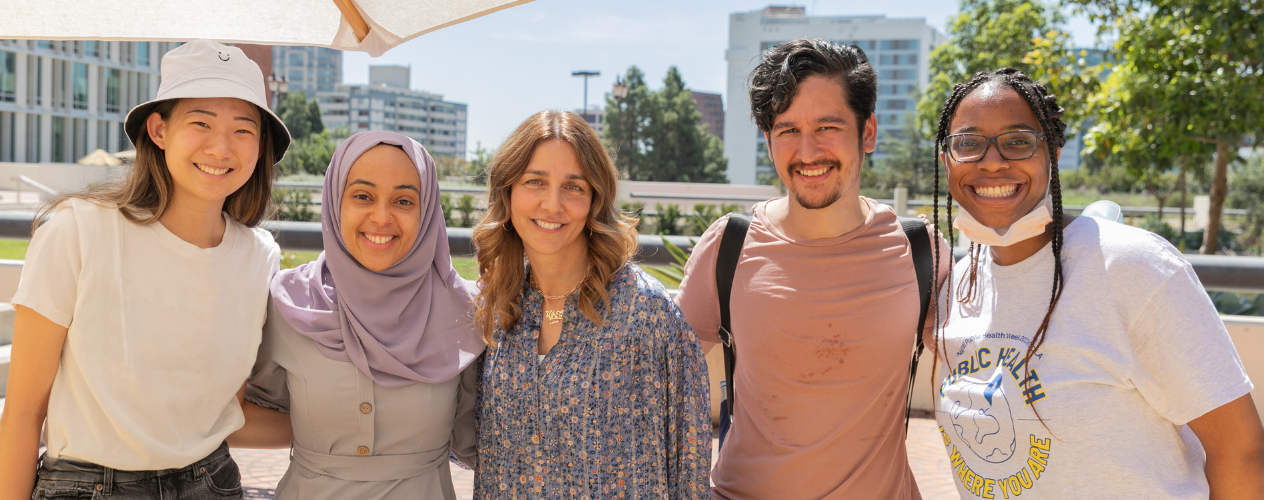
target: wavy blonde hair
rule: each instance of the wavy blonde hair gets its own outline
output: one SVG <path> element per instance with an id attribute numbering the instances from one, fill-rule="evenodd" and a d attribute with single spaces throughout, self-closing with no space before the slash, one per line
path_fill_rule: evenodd
<path id="1" fill-rule="evenodd" d="M 636 228 L 637 218 L 620 210 L 616 202 L 619 173 L 596 133 L 581 117 L 572 113 L 546 110 L 536 114 L 524 121 L 499 148 L 488 168 L 488 206 L 484 216 L 472 232 L 480 275 L 481 290 L 476 300 L 475 319 L 488 346 L 495 347 L 494 335 L 497 327 L 506 331 L 512 328 L 522 316 L 520 293 L 523 287 L 525 251 L 522 240 L 510 223 L 511 188 L 525 172 L 536 146 L 543 141 L 557 139 L 569 143 L 577 153 L 582 173 L 594 192 L 583 237 L 587 238 L 591 270 L 580 288 L 579 310 L 599 327 L 605 321 L 597 305 L 608 310 L 610 299 L 607 290 L 612 276 L 630 260 L 638 245 Z"/>

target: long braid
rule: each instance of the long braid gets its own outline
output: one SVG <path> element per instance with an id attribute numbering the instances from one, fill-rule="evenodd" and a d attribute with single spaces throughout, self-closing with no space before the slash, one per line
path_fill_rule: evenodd
<path id="1" fill-rule="evenodd" d="M 942 225 L 939 218 L 940 160 L 951 118 L 961 100 L 983 81 L 983 73 L 979 73 L 969 82 L 956 84 L 951 95 L 945 103 L 936 130 L 936 139 L 934 144 L 935 162 L 933 200 L 933 219 L 941 235 L 946 231 L 948 236 L 950 253 L 956 246 L 955 232 L 952 228 L 952 197 L 950 191 L 946 193 L 946 205 L 947 221 Z M 948 350 L 945 337 L 942 333 L 950 315 L 946 313 L 941 320 L 939 306 L 940 288 L 936 287 L 932 296 L 935 322 L 932 328 L 935 354 L 932 361 L 932 373 L 936 373 L 938 362 L 942 356 L 946 363 Z M 955 257 L 949 254 L 947 282 L 943 288 L 951 295 Z M 941 257 L 940 246 L 934 245 L 934 276 L 939 276 L 939 265 Z M 937 390 L 932 383 L 932 401 Z M 951 301 L 947 301 L 945 312 L 951 307 Z"/>
<path id="2" fill-rule="evenodd" d="M 1048 94 L 1046 87 L 1033 82 L 1023 74 L 1014 70 L 1006 82 L 1023 96 L 1033 108 L 1050 143 L 1048 148 L 1050 171 L 1050 192 L 1054 207 L 1052 215 L 1054 230 L 1052 245 L 1055 267 L 1049 308 L 1038 329 L 1029 344 L 1024 363 L 1025 381 L 1030 375 L 1030 360 L 1045 340 L 1053 310 L 1061 295 L 1063 278 L 1061 252 L 1064 234 L 1062 225 L 1063 219 L 1060 183 L 1055 144 L 1060 147 L 1064 141 L 1062 133 L 1066 126 L 1059 121 L 1063 109 L 1056 104 L 1056 97 Z"/>
<path id="3" fill-rule="evenodd" d="M 1036 116 L 1046 137 L 1050 172 L 1049 187 L 1053 208 L 1051 216 L 1053 233 L 1051 245 L 1054 258 L 1054 274 L 1049 306 L 1039 327 L 1029 342 L 1024 361 L 1024 381 L 1029 380 L 1032 360 L 1046 339 L 1049 324 L 1064 287 L 1064 280 L 1061 253 L 1064 242 L 1063 219 L 1063 203 L 1060 186 L 1060 173 L 1057 162 L 1057 151 L 1065 145 L 1065 131 L 1068 126 L 1060 120 L 1065 111 L 1044 85 L 1035 82 L 1017 69 L 1003 68 L 991 73 L 979 72 L 966 84 L 958 84 L 942 110 L 936 136 L 936 180 L 935 219 L 938 224 L 938 190 L 939 186 L 938 163 L 939 153 L 948 133 L 948 127 L 961 101 L 974 90 L 986 82 L 996 82 L 1011 88 L 1026 100 Z M 977 262 L 982 246 L 971 245 L 970 255 L 973 266 L 967 280 L 977 283 Z M 935 332 L 937 355 L 941 344 L 945 361 L 947 354 L 946 340 L 942 339 L 938 317 Z M 972 283 L 967 288 L 966 298 L 974 299 L 976 284 Z M 949 221 L 951 225 L 951 196 L 949 193 L 947 207 Z M 1031 406 L 1037 417 L 1047 429 L 1033 402 Z M 952 291 L 950 275 L 948 289 Z"/>

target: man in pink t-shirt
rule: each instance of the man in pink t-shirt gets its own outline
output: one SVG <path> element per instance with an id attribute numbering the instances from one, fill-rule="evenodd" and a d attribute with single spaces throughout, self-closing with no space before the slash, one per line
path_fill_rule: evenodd
<path id="1" fill-rule="evenodd" d="M 914 347 L 920 302 L 909 242 L 891 208 L 859 195 L 860 168 L 876 144 L 876 76 L 861 49 L 816 39 L 799 39 L 768 50 L 750 79 L 751 112 L 769 144 L 769 156 L 790 196 L 757 203 L 735 272 L 730 307 L 735 358 L 733 422 L 712 473 L 714 499 L 920 499 L 903 444 L 909 360 Z M 694 248 L 676 302 L 708 350 L 718 341 L 720 314 L 715 275 L 716 255 L 728 216 L 711 225 Z M 938 282 L 946 275 L 950 253 L 942 237 L 932 232 L 941 254 Z"/>

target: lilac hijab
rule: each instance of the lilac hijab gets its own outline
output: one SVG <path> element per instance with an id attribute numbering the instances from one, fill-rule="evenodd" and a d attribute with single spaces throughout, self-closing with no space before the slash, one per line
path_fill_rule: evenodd
<path id="1" fill-rule="evenodd" d="M 313 262 L 277 273 L 270 285 L 272 299 L 284 320 L 297 332 L 315 341 L 320 352 L 331 360 L 348 361 L 383 387 L 399 387 L 418 382 L 439 383 L 452 379 L 481 354 L 485 347 L 473 324 L 473 299 L 478 289 L 453 270 L 433 159 L 420 144 L 405 136 L 394 133 L 375 131 L 354 134 L 337 148 L 325 176 L 322 203 L 322 231 L 325 251 Z M 347 250 L 340 232 L 340 204 L 353 162 L 368 150 L 380 144 L 401 145 L 420 173 L 420 233 L 406 257 L 380 273 L 363 268 Z"/>

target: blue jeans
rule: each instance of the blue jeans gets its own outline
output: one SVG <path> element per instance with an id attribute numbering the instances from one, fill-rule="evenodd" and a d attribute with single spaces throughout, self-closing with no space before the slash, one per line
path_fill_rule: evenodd
<path id="1" fill-rule="evenodd" d="M 125 471 L 112 469 L 89 463 L 44 457 L 37 472 L 37 481 L 32 496 L 33 500 L 73 499 L 78 500 L 185 500 L 242 499 L 242 489 L 238 467 L 231 457 L 226 442 L 208 456 L 184 468 L 152 471 Z"/>

